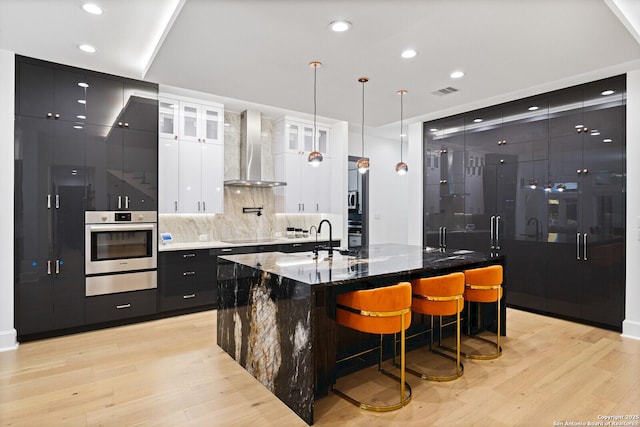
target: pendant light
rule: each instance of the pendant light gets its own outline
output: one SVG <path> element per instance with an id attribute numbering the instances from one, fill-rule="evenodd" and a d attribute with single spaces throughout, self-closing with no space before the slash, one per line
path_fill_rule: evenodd
<path id="1" fill-rule="evenodd" d="M 366 77 L 361 77 L 357 80 L 362 84 L 362 119 L 361 123 L 362 147 L 362 157 L 357 161 L 356 166 L 360 174 L 365 174 L 369 170 L 370 164 L 369 159 L 364 157 L 364 106 L 364 84 L 370 80 Z"/>
<path id="2" fill-rule="evenodd" d="M 396 164 L 395 169 L 398 175 L 404 175 L 408 172 L 408 168 L 407 164 L 403 162 L 403 141 L 404 137 L 403 128 L 403 97 L 407 92 L 407 90 L 402 89 L 397 91 L 400 96 L 400 139 L 401 157 L 400 162 Z"/>
<path id="3" fill-rule="evenodd" d="M 317 68 L 321 67 L 321 62 L 317 61 L 313 61 L 309 63 L 310 67 L 314 68 L 314 94 L 313 98 L 314 106 L 314 116 L 313 139 L 313 151 L 309 154 L 308 159 L 308 163 L 313 167 L 319 167 L 323 159 L 323 155 L 318 151 L 316 146 L 317 142 L 316 112 L 316 80 Z"/>

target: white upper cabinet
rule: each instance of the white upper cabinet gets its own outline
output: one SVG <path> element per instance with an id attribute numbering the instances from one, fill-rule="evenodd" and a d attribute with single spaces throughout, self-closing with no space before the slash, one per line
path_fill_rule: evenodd
<path id="1" fill-rule="evenodd" d="M 163 137 L 203 143 L 222 143 L 224 136 L 223 122 L 224 118 L 224 107 L 219 104 L 201 102 L 191 99 L 182 99 L 176 96 L 161 96 L 159 100 L 159 137 Z"/>
<path id="2" fill-rule="evenodd" d="M 159 107 L 159 213 L 222 213 L 224 209 L 223 205 L 224 189 L 224 106 L 174 95 L 160 96 Z"/>
<path id="3" fill-rule="evenodd" d="M 293 152 L 301 154 L 305 153 L 309 153 L 316 150 L 324 154 L 330 154 L 330 127 L 322 124 L 316 124 L 315 131 L 315 147 L 314 144 L 314 127 L 313 122 L 289 117 L 285 117 L 276 123 L 276 141 L 274 153 Z"/>
<path id="4" fill-rule="evenodd" d="M 274 163 L 276 180 L 287 182 L 287 186 L 275 189 L 276 197 L 276 211 L 283 213 L 332 213 L 331 200 L 332 177 L 336 175 L 332 169 L 334 165 L 330 155 L 330 127 L 323 125 L 316 125 L 316 143 L 314 147 L 314 130 L 313 123 L 290 117 L 286 117 L 276 123 L 276 129 L 274 149 Z M 308 162 L 308 154 L 315 150 L 320 151 L 324 156 L 323 162 L 317 167 L 311 166 Z"/>

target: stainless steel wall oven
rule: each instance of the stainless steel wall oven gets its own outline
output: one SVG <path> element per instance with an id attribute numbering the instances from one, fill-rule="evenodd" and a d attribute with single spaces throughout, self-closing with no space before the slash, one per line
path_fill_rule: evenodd
<path id="1" fill-rule="evenodd" d="M 86 211 L 85 216 L 85 256 L 86 296 L 100 295 L 119 292 L 157 288 L 157 213 L 149 211 L 126 212 L 120 211 Z"/>

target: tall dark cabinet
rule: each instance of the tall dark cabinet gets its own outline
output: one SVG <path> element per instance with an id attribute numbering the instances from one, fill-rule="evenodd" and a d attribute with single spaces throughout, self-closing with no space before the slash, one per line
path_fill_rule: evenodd
<path id="1" fill-rule="evenodd" d="M 121 194 L 130 194 L 130 209 L 155 210 L 157 197 L 157 85 L 102 74 L 16 55 L 15 182 L 15 317 L 19 337 L 85 325 L 84 210 L 113 208 L 104 201 L 109 199 L 106 184 L 103 193 L 96 193 L 96 182 L 111 179 L 122 187 L 130 186 L 135 189 Z M 118 166 L 106 164 L 106 146 L 113 138 Z M 118 120 L 127 120 L 129 127 L 118 128 Z M 125 99 L 125 93 L 136 94 Z M 146 179 L 148 186 L 140 185 Z M 136 97 L 145 99 L 138 103 Z"/>
<path id="2" fill-rule="evenodd" d="M 18 60 L 16 74 L 15 171 L 15 231 L 16 323 L 19 334 L 27 334 L 82 325 L 84 321 L 84 226 L 83 209 L 86 191 L 84 128 L 77 121 L 77 117 L 85 114 L 84 104 L 76 102 L 84 99 L 84 89 L 77 85 L 86 79 L 82 73 L 48 67 Z"/>
<path id="3" fill-rule="evenodd" d="M 625 76 L 619 76 L 425 123 L 425 163 L 424 218 L 425 243 L 430 246 L 439 246 L 434 236 L 434 218 L 446 226 L 445 239 L 449 248 L 456 247 L 505 254 L 507 258 L 506 281 L 508 288 L 507 303 L 512 306 L 574 319 L 620 330 L 624 312 L 624 237 L 625 211 L 624 187 L 625 125 Z M 433 154 L 453 140 L 459 141 L 457 151 L 464 152 L 443 165 L 441 155 L 439 171 L 432 170 Z M 453 187 L 447 178 L 461 175 Z M 437 198 L 433 186 L 441 186 Z"/>

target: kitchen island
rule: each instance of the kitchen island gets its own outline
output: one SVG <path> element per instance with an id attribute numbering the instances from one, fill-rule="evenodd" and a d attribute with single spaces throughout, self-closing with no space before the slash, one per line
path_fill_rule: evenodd
<path id="1" fill-rule="evenodd" d="M 335 298 L 337 294 L 360 289 L 368 289 L 408 280 L 504 262 L 503 258 L 466 250 L 441 251 L 437 249 L 395 244 L 366 246 L 356 253 L 342 255 L 334 251 L 333 257 L 329 257 L 327 250 L 322 250 L 316 260 L 312 252 L 290 253 L 272 252 L 225 256 L 218 257 L 218 287 L 217 344 L 251 374 L 309 424 L 314 424 L 313 412 L 315 399 L 326 395 L 337 374 L 335 361 L 337 352 L 341 350 L 335 318 Z M 502 312 L 503 322 L 507 319 Z M 501 330 L 506 330 L 504 322 Z"/>

